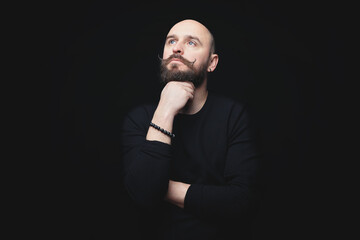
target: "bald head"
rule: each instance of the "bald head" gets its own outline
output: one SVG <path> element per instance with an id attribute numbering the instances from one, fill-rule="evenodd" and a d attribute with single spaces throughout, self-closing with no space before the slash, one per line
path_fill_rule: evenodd
<path id="1" fill-rule="evenodd" d="M 215 42 L 214 38 L 212 34 L 207 27 L 206 27 L 201 23 L 195 20 L 190 19 L 186 19 L 175 24 L 170 30 L 168 34 L 168 36 L 172 35 L 172 33 L 180 31 L 185 33 L 186 32 L 195 32 L 197 35 L 201 36 L 202 40 L 205 44 L 209 46 L 210 54 L 215 53 Z"/>

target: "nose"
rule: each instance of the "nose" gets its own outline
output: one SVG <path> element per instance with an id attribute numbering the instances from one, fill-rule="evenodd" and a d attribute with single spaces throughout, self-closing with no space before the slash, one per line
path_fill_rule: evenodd
<path id="1" fill-rule="evenodd" d="M 184 52 L 183 51 L 183 45 L 182 47 L 181 43 L 177 42 L 173 47 L 173 53 L 181 54 L 181 56 Z"/>

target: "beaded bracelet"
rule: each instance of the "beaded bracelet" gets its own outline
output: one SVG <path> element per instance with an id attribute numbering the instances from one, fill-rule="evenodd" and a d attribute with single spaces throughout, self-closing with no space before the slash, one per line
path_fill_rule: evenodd
<path id="1" fill-rule="evenodd" d="M 150 121 L 150 126 L 151 126 L 165 134 L 172 138 L 175 138 L 175 134 L 171 133 L 151 122 Z"/>

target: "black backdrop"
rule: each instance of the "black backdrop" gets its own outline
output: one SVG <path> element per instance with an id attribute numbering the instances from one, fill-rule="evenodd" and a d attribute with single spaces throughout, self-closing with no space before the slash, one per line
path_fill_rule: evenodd
<path id="1" fill-rule="evenodd" d="M 141 103 L 158 101 L 160 90 L 158 83 L 158 53 L 161 57 L 164 39 L 171 26 L 182 19 L 191 18 L 204 23 L 214 34 L 220 59 L 218 67 L 209 77 L 209 90 L 223 94 L 248 103 L 258 130 L 259 141 L 264 153 L 262 172 L 263 194 L 254 223 L 254 239 L 322 239 L 325 234 L 339 234 L 339 229 L 328 227 L 336 213 L 332 200 L 338 189 L 331 170 L 336 165 L 334 160 L 341 155 L 341 151 L 332 139 L 341 133 L 333 124 L 341 115 L 342 108 L 335 95 L 341 94 L 344 64 L 342 58 L 343 45 L 340 18 L 343 13 L 338 7 L 317 2 L 291 1 L 257 1 L 234 3 L 223 1 L 214 2 L 138 3 L 104 3 L 99 0 L 85 3 L 62 3 L 47 5 L 43 22 L 48 57 L 45 64 L 51 71 L 51 99 L 49 107 L 52 118 L 51 127 L 52 161 L 57 173 L 53 187 L 57 204 L 47 210 L 56 230 L 51 231 L 50 236 L 73 234 L 84 237 L 95 235 L 105 239 L 111 236 L 119 238 L 134 231 L 134 217 L 131 212 L 131 203 L 121 183 L 121 159 L 119 151 L 119 140 L 121 121 L 128 110 Z"/>

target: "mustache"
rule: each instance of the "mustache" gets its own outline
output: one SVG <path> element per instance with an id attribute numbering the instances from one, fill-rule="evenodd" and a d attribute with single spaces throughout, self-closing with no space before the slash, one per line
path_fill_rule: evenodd
<path id="1" fill-rule="evenodd" d="M 190 61 L 186 59 L 179 54 L 174 54 L 170 55 L 167 59 L 164 59 L 159 56 L 159 53 L 158 56 L 159 60 L 163 63 L 161 64 L 167 65 L 172 59 L 177 58 L 175 59 L 180 59 L 184 64 L 190 67 L 194 66 L 192 65 L 196 62 L 196 58 L 194 61 Z"/>

